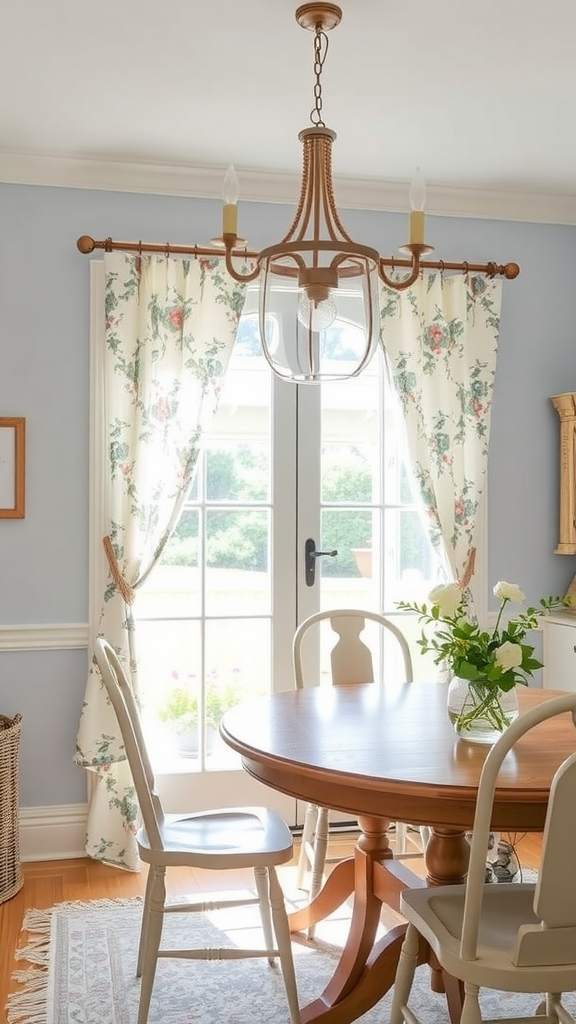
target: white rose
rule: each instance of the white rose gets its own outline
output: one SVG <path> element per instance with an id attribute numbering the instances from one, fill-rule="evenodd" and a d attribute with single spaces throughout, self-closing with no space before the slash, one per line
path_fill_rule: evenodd
<path id="1" fill-rule="evenodd" d="M 494 596 L 501 600 L 506 600 L 517 603 L 523 603 L 525 600 L 525 595 L 517 584 L 513 584 L 503 581 L 499 581 L 493 589 Z"/>
<path id="2" fill-rule="evenodd" d="M 433 605 L 438 606 L 440 615 L 444 617 L 453 617 L 462 603 L 462 593 L 457 584 L 453 583 L 445 585 L 438 585 L 429 593 L 429 599 Z"/>
<path id="3" fill-rule="evenodd" d="M 522 662 L 522 650 L 520 645 L 506 640 L 495 652 L 495 663 L 505 671 L 519 667 Z"/>

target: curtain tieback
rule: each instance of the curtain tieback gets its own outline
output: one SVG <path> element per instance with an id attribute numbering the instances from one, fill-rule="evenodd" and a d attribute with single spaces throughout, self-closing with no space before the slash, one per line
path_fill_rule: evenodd
<path id="1" fill-rule="evenodd" d="M 121 573 L 118 564 L 113 548 L 110 536 L 103 537 L 103 545 L 112 577 L 116 586 L 124 601 L 128 605 L 133 605 L 135 598 L 135 592 L 131 586 L 126 582 Z"/>
<path id="2" fill-rule="evenodd" d="M 474 546 L 470 551 L 464 572 L 460 582 L 458 585 L 463 593 L 467 589 L 474 574 L 475 566 L 476 549 Z"/>

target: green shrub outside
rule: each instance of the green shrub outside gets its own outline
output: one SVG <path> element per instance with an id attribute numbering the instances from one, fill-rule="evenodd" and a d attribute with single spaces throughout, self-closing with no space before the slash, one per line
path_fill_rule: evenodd
<path id="1" fill-rule="evenodd" d="M 268 568 L 268 513 L 258 509 L 220 508 L 208 511 L 206 525 L 206 562 L 209 567 L 265 572 Z M 240 445 L 233 450 L 224 448 L 211 450 L 207 453 L 207 492 L 209 501 L 262 501 L 267 497 L 267 459 L 263 449 Z M 323 559 L 322 575 L 342 578 L 359 576 L 352 550 L 370 546 L 373 520 L 371 509 L 326 509 L 322 515 L 322 546 L 339 551 L 338 559 Z M 370 467 L 360 449 L 351 449 L 343 460 L 341 450 L 328 448 L 324 451 L 322 489 L 323 503 L 369 504 L 372 499 L 372 484 Z M 162 556 L 162 565 L 198 566 L 198 512 L 190 507 L 184 513 Z M 399 516 L 401 570 L 424 565 L 428 548 L 418 513 L 409 507 Z M 401 481 L 401 500 L 407 503 L 411 500 L 408 483 L 404 475 Z"/>

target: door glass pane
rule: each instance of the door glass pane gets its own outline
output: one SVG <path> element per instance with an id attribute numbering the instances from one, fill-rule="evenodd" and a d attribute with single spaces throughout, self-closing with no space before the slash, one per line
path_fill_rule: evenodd
<path id="1" fill-rule="evenodd" d="M 198 758 L 186 765 L 181 764 L 180 742 L 183 735 L 192 723 L 191 700 L 197 696 L 198 682 L 202 673 L 200 622 L 188 619 L 143 621 L 136 633 L 139 659 L 138 681 L 143 711 L 143 723 L 150 752 L 157 771 L 196 770 L 200 763 Z"/>
<path id="2" fill-rule="evenodd" d="M 436 569 L 436 556 L 424 531 L 421 513 L 412 507 L 385 509 L 385 528 L 384 533 L 386 540 L 384 564 L 384 602 L 387 608 L 394 608 L 399 600 L 424 602 L 435 581 Z"/>
<path id="3" fill-rule="evenodd" d="M 272 572 L 270 562 L 272 527 L 272 376 L 254 333 L 255 321 L 249 310 L 244 317 L 222 390 L 218 410 L 208 431 L 181 517 L 157 565 L 137 595 L 136 614 L 140 625 L 137 634 L 145 724 L 158 773 L 198 772 L 206 781 L 211 772 L 235 770 L 243 777 L 238 757 L 219 738 L 218 725 L 221 715 L 232 704 L 269 691 L 272 685 L 271 654 Z M 202 743 L 193 733 L 197 722 Z"/>
<path id="4" fill-rule="evenodd" d="M 142 587 L 137 592 L 137 602 L 136 607 L 138 619 L 163 618 L 196 615 L 200 614 L 199 565 L 199 518 L 198 511 L 194 509 L 185 509 L 174 533 L 167 543 L 159 562 Z"/>
<path id="5" fill-rule="evenodd" d="M 269 500 L 270 484 L 270 449 L 268 444 L 254 440 L 249 443 L 233 440 L 210 441 L 207 447 L 206 458 L 206 501 L 265 501 Z M 235 427 L 242 427 L 237 413 Z"/>
<path id="6" fill-rule="evenodd" d="M 206 690 L 207 712 L 213 725 L 217 727 L 221 715 L 229 708 L 241 702 L 271 692 L 271 618 L 259 619 L 235 618 L 227 619 L 211 619 L 206 622 L 205 638 Z M 217 736 L 213 754 L 206 767 L 220 770 L 228 765 L 237 766 L 237 757 Z"/>
<path id="7" fill-rule="evenodd" d="M 327 507 L 322 509 L 321 522 L 322 550 L 337 550 L 338 555 L 318 557 L 316 566 L 321 588 L 323 608 L 346 607 L 373 607 L 372 551 L 370 543 L 373 533 L 375 517 L 379 517 L 379 513 L 361 509 L 340 509 Z"/>
<path id="8" fill-rule="evenodd" d="M 394 620 L 404 632 L 409 631 L 414 642 L 418 634 L 416 617 L 397 611 L 398 600 L 423 601 L 437 580 L 438 566 L 405 462 L 404 444 L 396 398 L 389 388 L 383 355 L 379 352 L 359 377 L 321 388 L 321 488 L 320 533 L 317 547 L 322 550 L 338 549 L 338 557 L 321 557 L 317 566 L 320 583 L 319 606 L 323 609 L 334 607 L 360 607 L 383 612 Z M 419 650 L 412 643 L 413 659 L 418 662 Z"/>
<path id="9" fill-rule="evenodd" d="M 269 561 L 270 510 L 240 509 L 209 509 L 206 514 L 206 611 L 208 615 L 234 614 L 241 610 L 244 615 L 262 615 L 270 612 L 271 600 Z"/>

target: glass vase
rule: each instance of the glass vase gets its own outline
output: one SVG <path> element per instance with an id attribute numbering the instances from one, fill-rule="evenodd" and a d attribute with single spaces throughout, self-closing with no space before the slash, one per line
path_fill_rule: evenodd
<path id="1" fill-rule="evenodd" d="M 494 744 L 512 721 L 516 720 L 519 714 L 517 688 L 506 691 L 480 681 L 473 682 L 454 676 L 448 687 L 447 706 L 448 714 L 457 734 L 461 738 L 475 743 Z"/>

